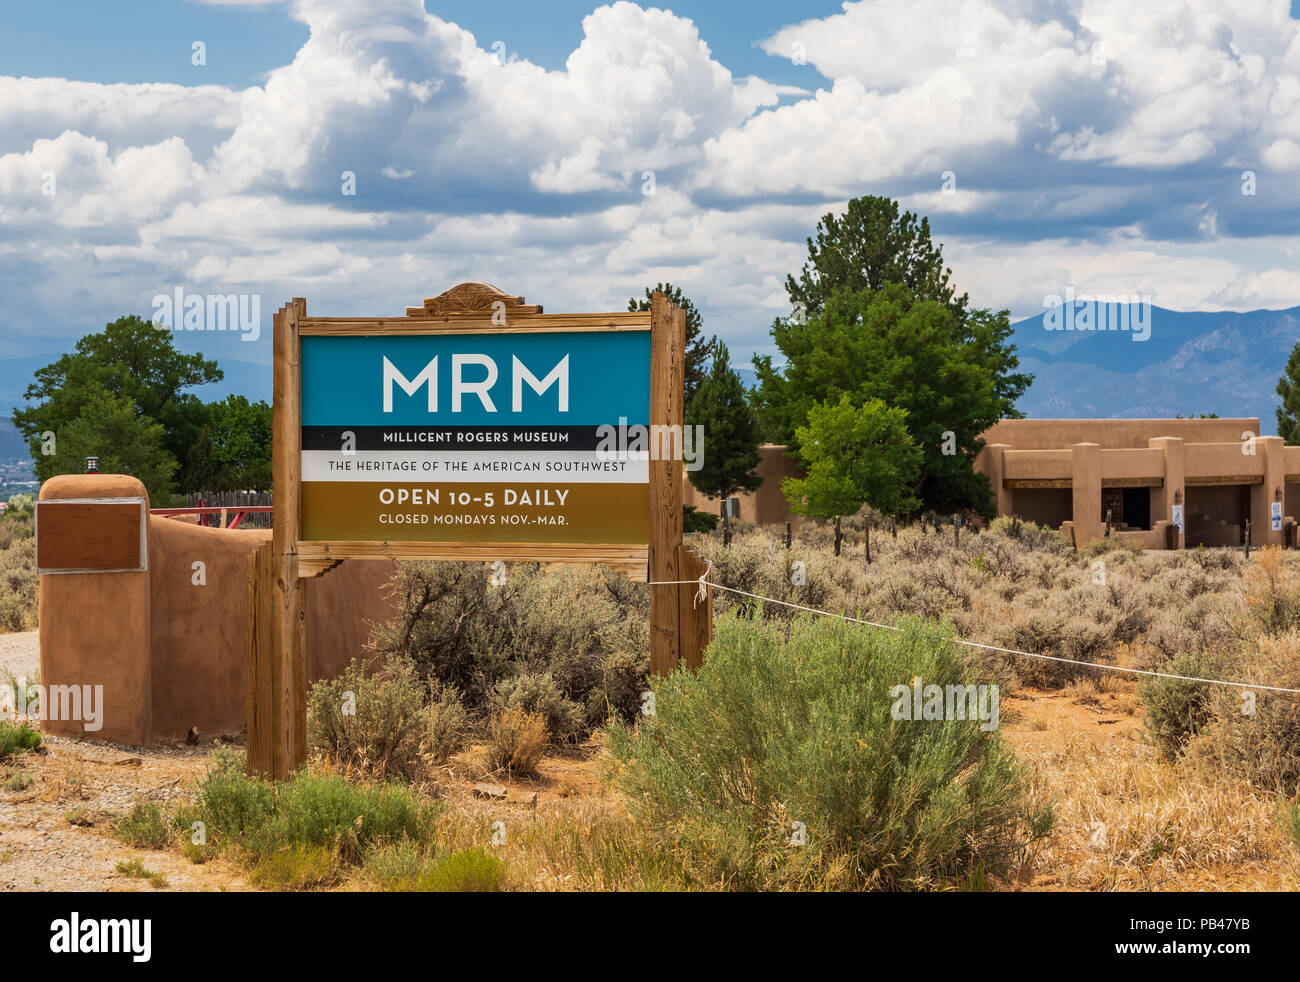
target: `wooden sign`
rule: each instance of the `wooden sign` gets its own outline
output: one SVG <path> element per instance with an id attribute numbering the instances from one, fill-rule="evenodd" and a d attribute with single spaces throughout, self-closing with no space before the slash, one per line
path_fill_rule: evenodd
<path id="1" fill-rule="evenodd" d="M 629 434 L 647 444 L 651 353 L 649 316 L 643 325 L 610 330 L 520 331 L 489 334 L 441 330 L 438 334 L 318 335 L 302 337 L 302 542 L 321 543 L 335 556 L 354 552 L 347 543 L 384 543 L 394 555 L 428 555 L 427 544 L 436 544 L 437 559 L 454 555 L 460 545 L 483 546 L 501 560 L 538 558 L 536 550 L 515 547 L 544 544 L 557 556 L 566 544 L 584 547 L 575 557 L 590 562 L 607 546 L 607 559 L 622 564 L 644 558 L 649 539 L 648 454 L 642 449 L 628 450 Z"/>
<path id="2" fill-rule="evenodd" d="M 36 561 L 39 574 L 138 572 L 147 570 L 146 500 L 139 497 L 88 499 L 55 499 L 37 502 L 35 512 Z"/>
<path id="3" fill-rule="evenodd" d="M 305 760 L 306 670 L 303 578 L 321 575 L 345 558 L 601 563 L 650 585 L 650 670 L 664 674 L 683 662 L 695 667 L 711 633 L 711 603 L 694 582 L 705 570 L 682 545 L 685 313 L 656 292 L 649 312 L 553 315 L 484 283 L 465 283 L 397 317 L 310 318 L 300 297 L 284 307 L 274 318 L 273 541 L 249 563 L 249 771 L 284 777 Z"/>

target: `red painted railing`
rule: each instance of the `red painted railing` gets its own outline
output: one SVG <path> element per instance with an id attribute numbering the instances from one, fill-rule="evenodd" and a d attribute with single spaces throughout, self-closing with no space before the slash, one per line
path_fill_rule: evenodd
<path id="1" fill-rule="evenodd" d="M 232 530 L 239 527 L 246 515 L 256 513 L 270 514 L 273 510 L 272 506 L 213 506 L 151 509 L 151 514 L 167 517 L 182 515 L 201 515 L 200 524 L 205 526 Z M 207 515 L 219 515 L 218 522 L 214 527 L 207 520 Z M 227 516 L 233 513 L 233 519 L 227 525 Z"/>

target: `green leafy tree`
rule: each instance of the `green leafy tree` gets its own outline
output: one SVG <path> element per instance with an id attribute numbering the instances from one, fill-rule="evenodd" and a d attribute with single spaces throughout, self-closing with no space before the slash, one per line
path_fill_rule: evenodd
<path id="1" fill-rule="evenodd" d="M 685 346 L 686 350 L 684 378 L 685 401 L 688 405 L 705 377 L 708 359 L 716 341 L 716 336 L 707 338 L 703 335 L 701 314 L 692 301 L 684 295 L 680 288 L 670 283 L 659 283 L 653 288 L 645 288 L 645 299 L 629 298 L 628 311 L 647 311 L 651 309 L 651 297 L 654 292 L 663 292 L 669 301 L 686 312 Z"/>
<path id="2" fill-rule="evenodd" d="M 755 471 L 759 463 L 757 424 L 740 377 L 730 366 L 728 349 L 721 341 L 715 342 L 711 368 L 685 410 L 687 425 L 704 426 L 703 467 L 687 473 L 693 486 L 710 498 L 719 497 L 725 540 L 730 541 L 730 526 L 726 506 L 727 498 L 737 491 L 754 491 L 761 485 L 762 479 Z"/>
<path id="3" fill-rule="evenodd" d="M 161 507 L 170 504 L 172 496 L 172 481 L 177 465 L 175 458 L 163 447 L 164 433 L 162 425 L 136 411 L 136 407 L 128 398 L 102 390 L 89 396 L 78 416 L 60 427 L 55 443 L 55 454 L 36 456 L 35 473 L 42 482 L 56 475 L 85 473 L 86 457 L 97 455 L 101 472 L 126 474 L 136 477 L 146 486 L 152 505 Z"/>
<path id="4" fill-rule="evenodd" d="M 958 318 L 952 306 L 936 300 L 920 300 L 905 286 L 890 283 L 878 291 L 837 289 L 828 296 L 823 311 L 802 324 L 778 319 L 771 332 L 787 363 L 777 370 L 768 356 L 754 358 L 760 386 L 754 395 L 768 439 L 802 450 L 798 433 L 815 403 L 834 402 L 847 393 L 855 406 L 877 399 L 906 411 L 908 431 L 924 456 L 912 491 L 925 508 L 943 512 L 972 509 L 988 516 L 992 508 L 989 480 L 974 471 L 974 460 L 984 445 L 979 436 L 1000 419 L 1018 416 L 1014 403 L 1029 385 L 1030 376 L 1018 374 L 1008 313 L 973 310 Z"/>
<path id="5" fill-rule="evenodd" d="M 928 219 L 901 210 L 897 201 L 877 195 L 851 199 L 842 217 L 827 213 L 817 225 L 816 239 L 807 239 L 809 257 L 797 279 L 789 275 L 786 286 L 792 304 L 810 316 L 820 312 L 831 293 L 840 287 L 853 291 L 882 289 L 888 282 L 906 286 L 918 300 L 933 300 L 952 307 L 959 316 L 965 312 L 968 295 L 957 296 L 950 282 L 951 270 L 944 267 L 940 246 L 932 243 Z"/>
<path id="6" fill-rule="evenodd" d="M 857 407 L 846 393 L 837 402 L 814 403 L 807 414 L 807 425 L 798 429 L 800 455 L 807 471 L 804 478 L 785 478 L 781 486 L 793 512 L 836 521 L 835 554 L 840 554 L 839 518 L 855 514 L 864 504 L 888 514 L 910 513 L 920 507 L 911 490 L 921 467 L 921 453 L 907 428 L 907 412 L 874 398 Z"/>
<path id="7" fill-rule="evenodd" d="M 1276 392 L 1281 398 L 1281 404 L 1276 410 L 1278 433 L 1288 445 L 1300 445 L 1300 343 L 1297 343 L 1290 354 L 1284 372 L 1277 384 Z"/>
<path id="8" fill-rule="evenodd" d="M 225 400 L 207 405 L 208 419 L 204 432 L 211 445 L 211 456 L 216 465 L 216 477 L 203 489 L 219 491 L 271 490 L 272 409 L 265 401 L 251 402 L 243 395 L 230 395 Z"/>
<path id="9" fill-rule="evenodd" d="M 201 434 L 207 415 L 203 402 L 185 389 L 222 380 L 223 374 L 215 361 L 183 353 L 174 348 L 171 333 L 134 314 L 109 323 L 103 332 L 82 337 L 73 351 L 38 370 L 24 397 L 31 405 L 14 412 L 14 423 L 27 439 L 33 458 L 39 462 L 43 432 L 51 431 L 60 442 L 69 423 L 83 416 L 94 395 L 100 391 L 129 400 L 137 416 L 146 416 L 162 427 L 162 449 L 181 465 L 180 483 L 187 487 L 192 483 L 185 466 L 202 443 Z"/>

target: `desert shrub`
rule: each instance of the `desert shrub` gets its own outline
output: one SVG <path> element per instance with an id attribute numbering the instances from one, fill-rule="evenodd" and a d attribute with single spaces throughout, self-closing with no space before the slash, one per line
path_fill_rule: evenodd
<path id="1" fill-rule="evenodd" d="M 1127 558 L 1137 558 L 1141 552 L 1141 544 L 1129 538 L 1114 535 L 1109 538 L 1101 538 L 1095 539 L 1079 551 L 1080 557 L 1089 560 L 1105 557 L 1108 562 L 1120 562 Z"/>
<path id="2" fill-rule="evenodd" d="M 37 625 L 37 595 L 39 580 L 35 564 L 35 545 L 30 533 L 21 537 L 7 530 L 8 544 L 0 542 L 0 633 L 33 630 Z M 15 523 L 3 520 L 0 524 L 0 529 L 12 530 Z"/>
<path id="3" fill-rule="evenodd" d="M 611 725 L 609 744 L 638 826 L 659 845 L 671 845 L 696 884 L 745 889 L 809 888 L 926 888 L 946 885 L 977 870 L 1003 878 L 1050 826 L 1050 811 L 1034 804 L 1026 770 L 978 720 L 900 722 L 891 719 L 892 690 L 918 676 L 928 685 L 968 684 L 968 670 L 947 628 L 910 621 L 899 633 L 867 629 L 827 619 L 798 618 L 787 628 L 723 618 L 703 668 L 653 680 L 657 710 L 634 728 Z M 806 845 L 792 846 L 792 829 L 805 829 Z"/>
<path id="4" fill-rule="evenodd" d="M 4 758 L 17 753 L 33 750 L 40 746 L 42 739 L 40 732 L 34 729 L 25 723 L 15 724 L 7 720 L 0 719 L 0 759 Z"/>
<path id="5" fill-rule="evenodd" d="M 1157 747 L 1167 759 L 1175 759 L 1186 743 L 1209 719 L 1209 698 L 1211 686 L 1205 683 L 1159 677 L 1148 677 L 1138 686 L 1144 711 L 1146 726 Z M 1198 678 L 1215 678 L 1216 667 L 1209 657 L 1199 652 L 1177 655 L 1160 669 L 1164 674 Z"/>
<path id="6" fill-rule="evenodd" d="M 458 689 L 468 712 L 485 717 L 501 706 L 501 688 L 530 691 L 534 684 L 526 677 L 549 675 L 564 705 L 559 715 L 548 713 L 565 737 L 583 736 L 607 717 L 604 695 L 611 655 L 648 650 L 647 589 L 601 569 L 567 566 L 544 569 L 535 564 L 510 565 L 504 583 L 491 585 L 488 565 L 480 563 L 401 564 L 391 586 L 399 610 L 394 620 L 376 629 L 371 646 L 385 656 L 406 655 L 414 661 L 418 675 L 429 678 L 434 688 L 452 685 Z"/>
<path id="7" fill-rule="evenodd" d="M 136 801 L 129 812 L 114 824 L 115 835 L 123 842 L 138 848 L 156 850 L 164 848 L 171 840 L 172 832 L 161 808 L 157 803 Z"/>
<path id="8" fill-rule="evenodd" d="M 1300 850 L 1300 798 L 1283 804 L 1279 813 L 1279 823 L 1296 847 Z"/>
<path id="9" fill-rule="evenodd" d="M 410 791 L 399 785 L 359 786 L 338 775 L 314 775 L 303 773 L 289 781 L 278 784 L 274 812 L 263 836 L 267 844 L 303 843 L 330 848 L 348 862 L 357 861 L 368 846 L 375 843 L 392 842 L 405 837 L 418 839 L 426 835 L 425 824 L 434 814 Z"/>
<path id="10" fill-rule="evenodd" d="M 177 813 L 175 825 L 188 829 L 193 821 L 203 821 L 210 843 L 237 850 L 255 865 L 263 856 L 297 845 L 325 848 L 343 864 L 357 863 L 371 849 L 406 838 L 421 842 L 430 836 L 439 804 L 423 804 L 413 791 L 400 784 L 358 785 L 336 774 L 317 775 L 304 771 L 283 782 L 269 782 L 245 775 L 231 757 L 220 759 L 200 783 L 194 805 Z M 309 865 L 313 856 L 305 853 L 298 858 Z"/>
<path id="11" fill-rule="evenodd" d="M 429 869 L 419 875 L 415 881 L 415 889 L 422 892 L 498 892 L 504 889 L 506 867 L 504 862 L 480 847 L 454 852 L 440 859 Z"/>
<path id="12" fill-rule="evenodd" d="M 727 547 L 717 538 L 697 544 L 698 555 L 711 563 L 710 581 L 772 599 L 825 609 L 842 610 L 854 605 L 853 586 L 857 579 L 850 569 L 861 562 L 812 549 L 802 539 L 794 549 L 785 550 L 775 537 L 765 533 L 756 533 Z M 721 616 L 734 609 L 746 615 L 788 620 L 795 612 L 790 608 L 772 604 L 763 605 L 755 599 L 717 590 L 714 595 L 714 614 Z"/>
<path id="13" fill-rule="evenodd" d="M 425 862 L 419 844 L 409 839 L 402 840 L 370 850 L 365 859 L 362 871 L 364 877 L 382 891 L 409 891 L 413 889 L 417 878 L 425 868 Z"/>
<path id="14" fill-rule="evenodd" d="M 1069 539 L 1056 530 L 1009 516 L 1002 516 L 994 519 L 989 525 L 988 532 L 990 538 L 1013 542 L 1022 547 L 1031 551 L 1064 554 L 1071 551 Z"/>
<path id="15" fill-rule="evenodd" d="M 254 885 L 266 890 L 310 890 L 329 886 L 338 881 L 340 874 L 340 864 L 334 852 L 325 847 L 300 843 L 293 843 L 281 850 L 260 855 L 254 863 L 250 872 L 250 880 Z"/>
<path id="16" fill-rule="evenodd" d="M 701 512 L 695 506 L 683 505 L 683 531 L 688 534 L 693 533 L 708 533 L 717 528 L 720 522 L 720 516 L 709 512 Z"/>
<path id="17" fill-rule="evenodd" d="M 1279 791 L 1292 798 L 1300 789 L 1300 698 L 1290 693 L 1214 685 L 1209 696 L 1209 720 L 1195 744 L 1199 756 L 1246 779 L 1268 791 Z M 1286 689 L 1300 690 L 1300 631 L 1277 637 L 1262 635 L 1253 643 L 1242 643 L 1227 657 L 1221 678 Z"/>
<path id="18" fill-rule="evenodd" d="M 442 763 L 464 747 L 467 733 L 468 717 L 458 689 L 450 685 L 433 698 L 425 710 L 425 729 L 424 750 L 434 762 Z"/>
<path id="19" fill-rule="evenodd" d="M 527 776 L 535 774 L 549 741 L 549 732 L 545 717 L 535 713 L 527 713 L 518 707 L 511 707 L 494 716 L 489 726 L 488 755 L 489 766 L 512 776 Z"/>
<path id="20" fill-rule="evenodd" d="M 168 885 L 168 881 L 162 873 L 148 869 L 138 858 L 127 861 L 119 861 L 115 866 L 115 870 L 118 874 L 133 878 L 146 880 L 152 886 L 157 889 L 165 889 Z"/>
<path id="21" fill-rule="evenodd" d="M 1252 619 L 1262 632 L 1269 635 L 1279 635 L 1300 627 L 1300 584 L 1291 567 L 1285 561 L 1282 547 L 1270 546 L 1262 549 L 1257 553 L 1247 572 L 1247 583 L 1244 599 Z"/>
<path id="22" fill-rule="evenodd" d="M 1238 622 L 1244 609 L 1239 594 L 1204 593 L 1182 603 L 1171 599 L 1154 617 L 1145 638 L 1168 658 L 1183 652 L 1217 651 L 1229 648 L 1238 633 Z"/>
<path id="23" fill-rule="evenodd" d="M 8 776 L 4 781 L 3 787 L 9 792 L 18 793 L 22 792 L 35 783 L 35 779 L 28 774 L 22 771 L 16 771 Z"/>
<path id="24" fill-rule="evenodd" d="M 1021 604 L 1006 611 L 1001 619 L 985 629 L 988 638 L 998 647 L 1048 656 L 1062 661 L 1034 658 L 1000 652 L 989 652 L 983 655 L 983 662 L 1001 680 L 1037 687 L 1060 687 L 1080 678 L 1095 674 L 1098 670 L 1071 662 L 1088 662 L 1105 663 L 1115 640 L 1112 630 L 1103 622 L 1059 608 L 1057 603 Z"/>
<path id="25" fill-rule="evenodd" d="M 381 672 L 368 674 L 362 662 L 354 659 L 341 677 L 316 683 L 308 693 L 308 747 L 341 766 L 383 780 L 391 776 L 411 780 L 416 776 L 420 762 L 420 743 L 425 728 L 424 687 L 415 675 L 414 665 L 408 658 L 392 657 Z"/>
<path id="26" fill-rule="evenodd" d="M 274 786 L 266 781 L 247 776 L 244 767 L 244 753 L 219 745 L 214 752 L 213 765 L 199 785 L 194 806 L 181 811 L 176 820 L 177 827 L 188 830 L 194 821 L 203 821 L 210 843 L 227 842 L 238 845 L 249 841 L 264 829 L 275 809 Z"/>
<path id="27" fill-rule="evenodd" d="M 650 666 L 647 651 L 623 650 L 609 653 L 601 663 L 602 688 L 589 694 L 587 710 L 588 719 L 604 724 L 613 716 L 630 722 L 640 712 L 642 695 L 646 690 L 646 677 Z"/>
<path id="28" fill-rule="evenodd" d="M 34 514 L 35 502 L 32 494 L 18 493 L 8 498 L 5 514 L 7 521 L 16 518 L 30 518 Z"/>
<path id="29" fill-rule="evenodd" d="M 586 712 L 583 707 L 564 697 L 551 674 L 547 672 L 523 672 L 518 675 L 499 681 L 495 700 L 497 715 L 509 709 L 516 708 L 527 714 L 536 714 L 544 717 L 551 739 L 559 741 L 572 740 L 586 729 Z"/>

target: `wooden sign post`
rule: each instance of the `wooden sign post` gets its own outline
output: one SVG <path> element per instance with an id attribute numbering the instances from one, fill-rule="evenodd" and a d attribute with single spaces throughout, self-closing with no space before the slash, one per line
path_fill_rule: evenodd
<path id="1" fill-rule="evenodd" d="M 649 312 L 553 315 L 484 283 L 465 283 L 397 317 L 310 318 L 303 299 L 292 300 L 274 316 L 273 540 L 249 559 L 248 771 L 284 778 L 306 760 L 305 578 L 321 575 L 345 559 L 383 559 L 604 564 L 650 586 L 650 662 L 656 674 L 698 664 L 712 631 L 710 591 L 696 587 L 704 567 L 682 544 L 685 313 L 656 292 Z"/>

